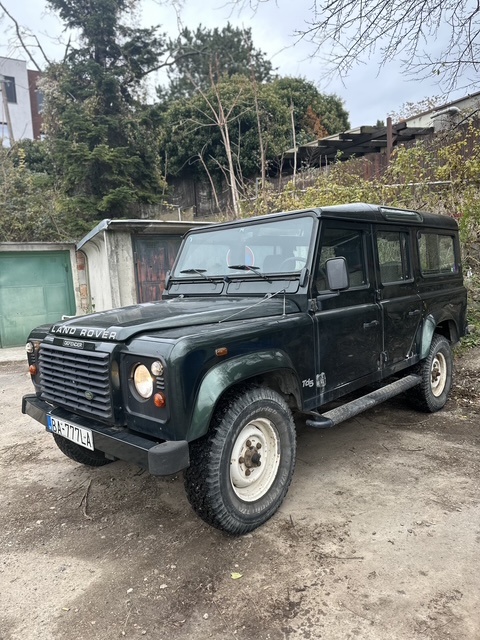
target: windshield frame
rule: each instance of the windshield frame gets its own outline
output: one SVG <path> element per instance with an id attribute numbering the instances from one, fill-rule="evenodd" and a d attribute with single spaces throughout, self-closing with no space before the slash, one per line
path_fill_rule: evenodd
<path id="1" fill-rule="evenodd" d="M 253 218 L 214 225 L 192 230 L 185 235 L 175 260 L 169 279 L 169 283 L 192 283 L 205 282 L 205 276 L 213 281 L 224 282 L 263 280 L 265 284 L 270 281 L 299 279 L 306 268 L 310 269 L 314 253 L 319 217 L 313 209 L 297 211 Z M 207 268 L 206 256 L 202 256 L 194 266 L 187 261 L 187 246 L 192 237 L 196 239 L 208 234 L 224 234 L 225 242 L 235 240 L 234 233 L 228 239 L 228 231 L 235 232 L 239 230 L 238 237 L 245 232 L 245 240 L 240 252 L 244 254 L 243 259 L 229 259 L 230 250 L 223 255 L 225 264 L 216 265 L 221 272 L 216 273 Z M 283 267 L 263 269 L 265 260 L 274 256 L 268 255 L 261 257 L 261 264 L 252 264 L 256 257 L 248 242 L 256 249 L 268 247 L 268 242 L 261 244 L 262 237 L 269 241 L 276 241 L 275 251 L 282 251 L 274 257 L 283 258 L 283 252 L 290 248 L 291 255 L 283 260 Z M 305 225 L 298 234 L 280 233 L 284 222 L 286 230 L 293 220 L 298 221 L 303 220 Z M 273 233 L 247 236 L 256 227 L 264 227 L 269 225 Z M 242 268 L 237 271 L 229 266 L 229 261 L 233 264 L 243 264 Z M 294 251 L 300 248 L 303 255 L 296 255 Z M 200 242 L 196 247 L 192 245 L 192 249 L 199 250 Z M 286 268 L 291 259 L 292 268 Z M 246 264 L 249 256 L 251 264 Z M 294 242 L 301 239 L 305 242 Z M 250 251 L 247 257 L 246 248 Z M 194 272 L 202 270 L 202 274 Z"/>

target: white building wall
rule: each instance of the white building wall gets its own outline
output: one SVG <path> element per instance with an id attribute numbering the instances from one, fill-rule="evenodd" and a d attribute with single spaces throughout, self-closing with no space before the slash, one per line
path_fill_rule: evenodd
<path id="1" fill-rule="evenodd" d="M 411 117 L 406 120 L 408 127 L 416 128 L 417 127 L 434 127 L 435 131 L 440 131 L 451 127 L 463 121 L 476 114 L 480 108 L 480 95 L 477 93 L 436 108 L 424 113 Z"/>
<path id="2" fill-rule="evenodd" d="M 33 129 L 28 79 L 26 62 L 24 61 L 0 57 L 0 75 L 11 77 L 15 78 L 16 99 L 16 103 L 9 102 L 8 106 L 15 140 L 26 139 L 33 139 Z M 6 123 L 7 120 L 3 104 L 3 100 L 0 100 L 0 123 Z M 5 126 L 4 131 L 7 131 Z"/>

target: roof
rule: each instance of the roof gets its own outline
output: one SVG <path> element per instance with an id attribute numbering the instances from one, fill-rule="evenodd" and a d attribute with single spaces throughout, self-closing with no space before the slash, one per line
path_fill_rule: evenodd
<path id="1" fill-rule="evenodd" d="M 393 223 L 426 227 L 433 227 L 441 229 L 448 229 L 452 230 L 458 228 L 457 222 L 452 218 L 448 216 L 419 211 L 397 208 L 375 204 L 357 203 L 351 203 L 351 204 L 337 205 L 321 208 L 316 210 L 320 217 L 331 217 L 340 219 L 359 220 L 368 222 L 387 223 Z"/>
<path id="2" fill-rule="evenodd" d="M 77 243 L 76 249 L 79 250 L 88 242 L 103 231 L 132 231 L 136 233 L 153 234 L 151 233 L 162 234 L 182 234 L 194 227 L 207 225 L 212 223 L 204 222 L 178 221 L 169 221 L 138 219 L 104 219 Z"/>
<path id="3" fill-rule="evenodd" d="M 371 126 L 361 126 L 306 143 L 297 147 L 297 160 L 306 160 L 310 164 L 328 164 L 336 160 L 346 160 L 354 156 L 358 158 L 368 154 L 377 153 L 387 150 L 388 145 L 387 136 L 388 126 Z M 480 98 L 480 91 L 479 91 L 402 119 L 402 120 L 392 125 L 391 136 L 391 144 L 395 146 L 434 132 L 434 119 L 438 116 L 449 111 L 453 112 L 459 110 L 457 105 Z M 294 157 L 295 149 L 291 148 L 284 154 L 284 158 L 289 159 Z M 416 124 L 421 126 L 413 126 L 416 120 L 421 121 Z"/>
<path id="4" fill-rule="evenodd" d="M 406 123 L 407 122 L 427 115 L 431 113 L 435 113 L 441 111 L 447 110 L 451 107 L 457 106 L 458 104 L 468 100 L 476 98 L 480 98 L 480 91 L 472 93 L 447 103 L 433 107 L 417 114 L 408 117 L 404 119 Z"/>
<path id="5" fill-rule="evenodd" d="M 390 224 L 394 223 L 422 227 L 431 227 L 441 229 L 454 230 L 458 228 L 457 222 L 452 217 L 436 214 L 384 206 L 376 204 L 360 203 L 345 204 L 283 212 L 216 224 L 215 227 L 228 227 L 234 225 L 246 225 L 260 221 L 272 220 L 284 217 L 302 214 L 313 214 L 319 218 L 331 218 L 375 223 Z"/>
<path id="6" fill-rule="evenodd" d="M 387 148 L 387 126 L 361 126 L 350 130 L 334 134 L 321 139 L 312 141 L 297 148 L 297 156 L 300 160 L 304 158 L 313 161 L 317 161 L 321 164 L 322 156 L 327 158 L 330 162 L 338 158 L 339 154 L 341 159 L 345 160 L 353 156 L 358 157 L 377 152 Z M 392 125 L 392 134 L 397 144 L 409 141 L 420 135 L 424 135 L 433 132 L 433 127 L 408 127 L 407 122 L 403 121 Z M 292 158 L 295 153 L 295 149 L 289 149 L 285 154 L 285 158 Z"/>

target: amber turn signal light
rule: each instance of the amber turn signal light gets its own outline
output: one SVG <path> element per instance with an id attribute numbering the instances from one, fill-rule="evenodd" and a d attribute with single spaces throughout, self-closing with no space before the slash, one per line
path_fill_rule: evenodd
<path id="1" fill-rule="evenodd" d="M 156 407 L 161 408 L 165 407 L 166 405 L 166 398 L 164 394 L 162 393 L 157 393 L 153 396 L 153 400 Z"/>
<path id="2" fill-rule="evenodd" d="M 32 376 L 35 376 L 37 374 L 38 370 L 36 365 L 30 365 L 29 367 L 29 371 Z"/>
<path id="3" fill-rule="evenodd" d="M 215 355 L 220 357 L 228 355 L 228 348 L 226 347 L 220 347 L 222 348 L 217 348 L 215 351 Z"/>

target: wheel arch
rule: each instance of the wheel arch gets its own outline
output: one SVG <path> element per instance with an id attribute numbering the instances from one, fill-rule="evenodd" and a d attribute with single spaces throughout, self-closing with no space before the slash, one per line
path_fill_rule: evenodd
<path id="1" fill-rule="evenodd" d="M 223 398 L 236 387 L 247 384 L 269 387 L 282 395 L 291 409 L 300 408 L 302 401 L 300 382 L 290 358 L 285 352 L 277 350 L 274 352 L 266 351 L 240 356 L 218 364 L 207 372 L 202 380 L 197 394 L 187 435 L 187 440 L 192 441 L 204 435 L 208 430 L 211 420 L 216 408 Z"/>
<path id="2" fill-rule="evenodd" d="M 433 315 L 428 315 L 425 319 L 422 330 L 420 360 L 426 358 L 429 352 L 431 343 L 434 335 L 437 334 L 444 336 L 454 346 L 459 340 L 460 334 L 456 323 L 454 319 L 445 317 L 441 319 L 435 319 Z"/>

